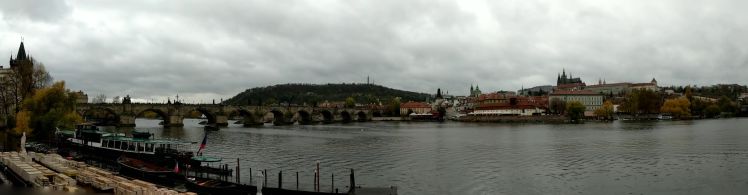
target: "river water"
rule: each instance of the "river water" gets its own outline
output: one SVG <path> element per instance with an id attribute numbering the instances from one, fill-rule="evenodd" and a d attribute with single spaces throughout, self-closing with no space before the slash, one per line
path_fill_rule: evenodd
<path id="1" fill-rule="evenodd" d="M 233 124 L 218 131 L 208 133 L 208 143 L 204 154 L 223 157 L 230 166 L 236 165 L 236 158 L 240 158 L 243 184 L 250 181 L 249 167 L 253 169 L 252 178 L 254 184 L 261 185 L 262 177 L 258 169 L 268 169 L 268 186 L 277 186 L 277 171 L 284 170 L 283 187 L 296 188 L 295 171 L 299 172 L 301 189 L 312 190 L 315 162 L 321 162 L 321 189 L 329 191 L 332 173 L 336 188 L 347 189 L 349 168 L 355 169 L 357 185 L 374 187 L 397 185 L 399 194 L 748 194 L 748 118 L 715 120 L 681 121 L 590 123 L 578 125 L 506 124 L 375 122 L 345 124 L 272 126 L 248 128 Z M 200 142 L 205 134 L 197 119 L 185 119 L 185 127 L 164 129 L 158 125 L 158 120 L 137 119 L 135 128 L 152 131 L 157 137 L 168 137 Z"/>

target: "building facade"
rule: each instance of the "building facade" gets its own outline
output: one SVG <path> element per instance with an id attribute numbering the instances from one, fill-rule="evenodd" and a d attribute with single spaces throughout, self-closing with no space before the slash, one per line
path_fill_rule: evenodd
<path id="1" fill-rule="evenodd" d="M 605 95 L 613 95 L 615 96 L 624 94 L 632 90 L 643 90 L 660 91 L 660 88 L 658 87 L 656 79 L 653 78 L 650 82 L 642 83 L 628 83 L 630 82 L 614 83 L 608 84 L 604 81 L 599 81 L 597 85 L 588 85 L 583 89 L 586 90 Z"/>
<path id="2" fill-rule="evenodd" d="M 419 102 L 409 101 L 410 102 L 402 103 L 400 106 L 400 116 L 404 116 L 408 115 L 412 113 L 417 114 L 427 114 L 432 112 L 432 106 L 428 104 L 423 102 Z"/>
<path id="3" fill-rule="evenodd" d="M 550 94 L 548 99 L 549 103 L 555 99 L 559 99 L 565 102 L 577 101 L 581 103 L 585 106 L 585 116 L 592 116 L 593 111 L 601 107 L 602 107 L 604 95 L 590 91 L 584 90 L 578 90 L 576 91 L 556 91 Z"/>
<path id="4" fill-rule="evenodd" d="M 518 96 L 513 92 L 511 93 L 493 93 L 480 95 L 477 100 L 474 110 L 467 114 L 472 115 L 486 115 L 509 116 L 527 116 L 542 115 L 546 113 L 548 103 L 547 96 Z"/>

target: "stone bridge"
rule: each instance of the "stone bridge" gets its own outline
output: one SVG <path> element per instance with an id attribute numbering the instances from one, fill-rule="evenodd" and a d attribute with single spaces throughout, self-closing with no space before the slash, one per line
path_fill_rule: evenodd
<path id="1" fill-rule="evenodd" d="M 134 103 L 120 103 L 114 104 L 110 103 L 98 104 L 93 104 L 85 103 L 83 104 L 78 104 L 76 110 L 82 116 L 88 116 L 93 110 L 105 111 L 114 116 L 119 126 L 135 126 L 135 118 L 148 111 L 156 113 L 163 119 L 163 126 L 183 126 L 183 120 L 190 112 L 197 111 L 201 113 L 206 117 L 209 124 L 215 124 L 219 126 L 228 126 L 228 119 L 238 119 L 246 126 L 261 125 L 268 122 L 271 122 L 276 125 L 292 124 L 296 123 L 304 125 L 309 124 L 360 121 L 370 121 L 373 115 L 377 115 L 379 111 L 363 108 L 323 108 L 303 106 L 235 106 L 216 104 L 156 104 Z"/>

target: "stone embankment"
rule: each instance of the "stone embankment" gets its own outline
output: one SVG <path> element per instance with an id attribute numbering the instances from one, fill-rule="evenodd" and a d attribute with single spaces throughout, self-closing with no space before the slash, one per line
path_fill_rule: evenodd
<path id="1" fill-rule="evenodd" d="M 498 123 L 566 123 L 568 118 L 564 116 L 550 115 L 543 115 L 541 116 L 463 116 L 456 120 L 462 122 L 477 122 Z"/>

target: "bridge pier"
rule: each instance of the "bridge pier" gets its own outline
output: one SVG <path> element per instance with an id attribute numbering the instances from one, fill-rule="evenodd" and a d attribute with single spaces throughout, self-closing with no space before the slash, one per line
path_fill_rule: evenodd
<path id="1" fill-rule="evenodd" d="M 135 116 L 129 115 L 120 115 L 119 118 L 119 122 L 118 126 L 123 127 L 134 127 L 136 126 L 135 121 Z"/>
<path id="2" fill-rule="evenodd" d="M 179 115 L 171 115 L 164 119 L 164 124 L 162 124 L 166 127 L 180 127 L 184 126 L 183 121 L 183 117 Z"/>
<path id="3" fill-rule="evenodd" d="M 224 127 L 228 126 L 228 116 L 226 115 L 216 115 L 215 118 L 215 123 L 217 126 L 221 126 Z"/>

